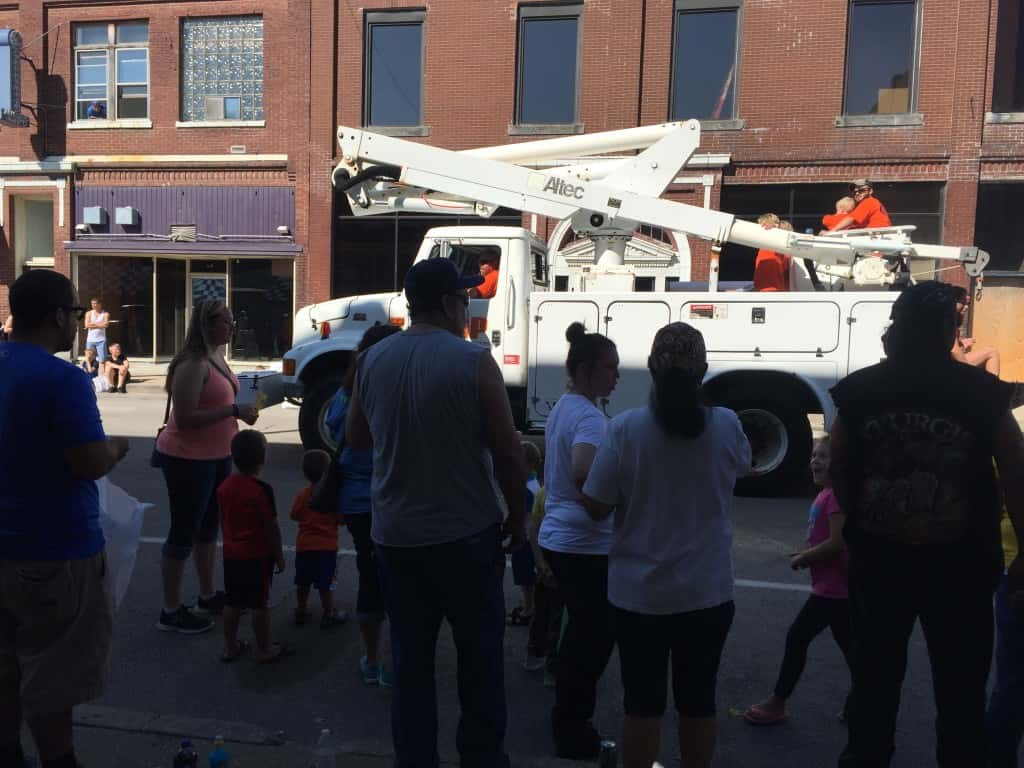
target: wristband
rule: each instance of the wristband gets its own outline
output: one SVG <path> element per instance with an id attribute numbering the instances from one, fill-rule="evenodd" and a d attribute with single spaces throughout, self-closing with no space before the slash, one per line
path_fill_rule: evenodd
<path id="1" fill-rule="evenodd" d="M 239 408 L 237 404 L 232 404 L 232 410 L 233 416 L 236 420 L 237 419 L 239 418 Z"/>

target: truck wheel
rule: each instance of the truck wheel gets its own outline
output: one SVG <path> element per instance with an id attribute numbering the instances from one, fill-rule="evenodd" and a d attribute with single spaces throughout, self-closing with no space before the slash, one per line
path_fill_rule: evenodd
<path id="1" fill-rule="evenodd" d="M 812 443 L 812 433 L 807 415 L 791 405 L 762 397 L 752 398 L 727 398 L 723 404 L 736 412 L 751 445 L 753 473 L 737 481 L 736 492 L 742 495 L 759 496 L 781 495 L 791 490 L 807 474 Z"/>
<path id="2" fill-rule="evenodd" d="M 324 423 L 326 413 L 335 394 L 341 385 L 342 377 L 337 375 L 320 378 L 303 397 L 299 415 L 299 430 L 302 443 L 306 450 L 319 449 L 333 451 L 337 447 Z"/>

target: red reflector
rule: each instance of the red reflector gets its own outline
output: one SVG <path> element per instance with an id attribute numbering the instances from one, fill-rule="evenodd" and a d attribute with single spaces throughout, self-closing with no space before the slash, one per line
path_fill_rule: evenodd
<path id="1" fill-rule="evenodd" d="M 400 327 L 404 327 L 404 318 L 400 317 L 389 317 L 389 324 L 393 326 Z"/>
<path id="2" fill-rule="evenodd" d="M 518 365 L 520 362 L 520 355 L 504 355 L 503 362 L 508 365 Z"/>
<path id="3" fill-rule="evenodd" d="M 284 358 L 282 365 L 282 372 L 284 376 L 294 377 L 296 368 L 296 362 L 294 359 L 290 359 Z"/>
<path id="4" fill-rule="evenodd" d="M 320 325 L 320 333 L 321 339 L 325 339 L 329 338 L 331 331 L 330 325 L 328 321 L 323 321 Z"/>

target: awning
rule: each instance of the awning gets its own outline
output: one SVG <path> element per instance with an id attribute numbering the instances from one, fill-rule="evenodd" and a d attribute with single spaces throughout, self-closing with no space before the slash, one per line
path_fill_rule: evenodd
<path id="1" fill-rule="evenodd" d="M 90 238 L 64 242 L 65 251 L 73 254 L 174 256 L 187 257 L 223 257 L 246 256 L 293 258 L 303 250 L 302 246 L 290 241 L 206 241 L 186 242 L 162 240 L 130 239 L 117 239 L 111 240 Z"/>

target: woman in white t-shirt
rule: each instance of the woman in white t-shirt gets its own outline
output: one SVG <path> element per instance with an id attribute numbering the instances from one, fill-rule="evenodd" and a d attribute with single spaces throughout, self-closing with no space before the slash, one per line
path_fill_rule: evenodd
<path id="1" fill-rule="evenodd" d="M 737 417 L 730 409 L 702 406 L 700 387 L 707 369 L 705 345 L 699 330 L 678 321 L 662 328 L 656 335 L 648 363 L 653 382 L 650 405 L 620 414 L 610 424 L 583 489 L 586 508 L 595 521 L 608 520 L 614 508 L 614 537 L 609 559 L 608 596 L 613 609 L 624 691 L 623 765 L 627 768 L 649 768 L 658 758 L 660 726 L 667 699 L 667 671 L 670 654 L 682 763 L 689 768 L 710 767 L 716 738 L 715 693 L 719 660 L 734 614 L 733 594 L 731 505 L 735 481 L 751 467 L 751 449 Z"/>
<path id="2" fill-rule="evenodd" d="M 599 755 L 601 738 L 590 721 L 595 709 L 597 684 L 606 666 L 614 644 L 611 628 L 611 613 L 607 598 L 608 553 L 613 532 L 610 521 L 593 521 L 581 505 L 581 490 L 606 428 L 607 418 L 596 404 L 611 393 L 617 383 L 619 358 L 614 343 L 602 334 L 587 333 L 581 323 L 574 323 L 565 331 L 570 347 L 566 365 L 570 390 L 558 400 L 547 419 L 544 474 L 546 481 L 545 515 L 537 539 L 566 604 L 568 621 L 559 650 L 559 661 L 552 723 L 558 758 L 594 759 Z"/>

